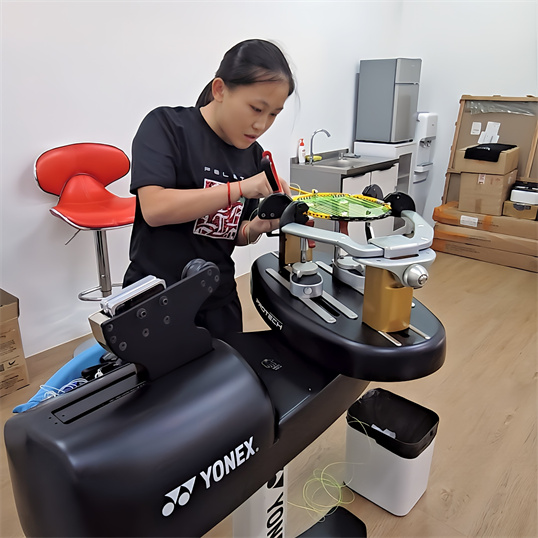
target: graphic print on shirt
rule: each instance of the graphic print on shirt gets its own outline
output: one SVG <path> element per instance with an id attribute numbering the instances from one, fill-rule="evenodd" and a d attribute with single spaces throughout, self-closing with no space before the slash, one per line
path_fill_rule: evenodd
<path id="1" fill-rule="evenodd" d="M 206 236 L 217 239 L 223 239 L 234 240 L 237 234 L 241 216 L 244 206 L 242 202 L 238 201 L 233 203 L 228 207 L 218 210 L 215 214 L 203 216 L 195 221 L 193 233 Z M 204 188 L 210 188 L 224 183 L 205 178 L 204 181 Z"/>

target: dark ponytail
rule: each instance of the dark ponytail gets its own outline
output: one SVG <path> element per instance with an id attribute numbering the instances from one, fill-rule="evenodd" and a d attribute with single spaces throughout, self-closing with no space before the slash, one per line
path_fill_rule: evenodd
<path id="1" fill-rule="evenodd" d="M 196 104 L 196 108 L 200 108 L 206 105 L 213 100 L 212 89 L 212 82 L 214 81 L 210 81 L 204 88 L 201 93 L 197 100 Z"/>
<path id="2" fill-rule="evenodd" d="M 238 86 L 247 85 L 264 82 L 287 82 L 289 86 L 288 97 L 295 91 L 295 82 L 289 65 L 282 51 L 272 42 L 256 39 L 241 42 L 230 49 L 224 56 L 215 76 L 222 79 L 228 88 L 232 89 Z M 196 104 L 197 108 L 203 107 L 213 100 L 211 80 L 206 86 L 198 98 Z"/>

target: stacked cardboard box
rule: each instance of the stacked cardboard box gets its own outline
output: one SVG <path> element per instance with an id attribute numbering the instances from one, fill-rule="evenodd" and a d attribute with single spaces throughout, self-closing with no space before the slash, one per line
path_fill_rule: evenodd
<path id="1" fill-rule="evenodd" d="M 20 330 L 18 321 L 19 311 L 19 303 L 16 297 L 0 289 L 0 397 L 10 393 L 29 384 L 29 379 L 27 367 L 22 345 Z"/>
<path id="2" fill-rule="evenodd" d="M 510 195 L 510 199 L 504 202 L 503 207 L 503 215 L 532 220 L 537 220 L 538 210 L 538 180 L 527 179 L 520 179 L 515 183 Z"/>
<path id="3" fill-rule="evenodd" d="M 502 215 L 504 202 L 509 198 L 511 188 L 516 181 L 519 156 L 519 148 L 517 147 L 502 151 L 498 154 L 498 158 L 495 162 L 472 159 L 466 157 L 466 152 L 474 147 L 458 149 L 455 156 L 454 167 L 461 172 L 459 199 L 459 210 L 490 215 Z"/>
<path id="4" fill-rule="evenodd" d="M 496 174 L 472 173 L 462 172 L 461 177 L 459 203 L 459 210 L 476 213 L 494 215 L 502 215 L 504 202 L 508 199 L 511 186 L 515 183 L 517 175 L 517 168 L 505 174 Z"/>
<path id="5" fill-rule="evenodd" d="M 537 174 L 536 158 L 538 134 L 538 99 L 533 97 L 520 98 L 484 97 L 463 96 L 460 102 L 460 109 L 446 179 L 442 205 L 434 209 L 433 218 L 436 222 L 433 249 L 440 251 L 502 265 L 538 272 L 538 223 L 528 211 L 524 213 L 513 207 L 509 199 L 510 192 L 518 177 L 518 169 L 524 178 L 529 179 Z M 496 162 L 465 158 L 466 151 L 478 141 L 476 123 L 483 129 L 492 124 L 499 126 L 499 143 L 516 146 L 501 152 Z"/>
<path id="6" fill-rule="evenodd" d="M 537 220 L 538 212 L 538 205 L 511 201 L 512 200 L 506 200 L 503 205 L 503 215 L 518 218 L 532 220 Z"/>
<path id="7" fill-rule="evenodd" d="M 472 258 L 501 265 L 538 272 L 538 221 L 522 220 L 509 217 L 468 214 L 458 210 L 455 201 L 435 209 L 434 214 L 435 223 L 433 248 L 438 251 Z"/>

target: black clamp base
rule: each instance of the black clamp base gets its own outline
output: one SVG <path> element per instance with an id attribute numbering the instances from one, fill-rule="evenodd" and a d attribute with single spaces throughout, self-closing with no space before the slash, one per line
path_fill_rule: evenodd
<path id="1" fill-rule="evenodd" d="M 298 538 L 366 538 L 367 534 L 366 526 L 363 522 L 350 512 L 343 508 L 339 507 L 336 510 L 306 531 L 298 536 Z"/>

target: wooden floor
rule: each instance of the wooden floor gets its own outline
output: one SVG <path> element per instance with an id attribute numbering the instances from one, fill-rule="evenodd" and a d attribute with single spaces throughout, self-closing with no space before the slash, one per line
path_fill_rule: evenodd
<path id="1" fill-rule="evenodd" d="M 448 349 L 445 365 L 436 373 L 423 379 L 404 383 L 382 384 L 372 383 L 369 388 L 380 386 L 433 410 L 440 416 L 429 483 L 425 494 L 406 517 L 394 516 L 357 495 L 346 507 L 366 524 L 369 537 L 473 537 L 520 538 L 537 536 L 537 450 L 536 446 L 538 329 L 538 278 L 536 274 L 440 253 L 431 270 L 431 282 L 415 294 L 443 323 L 447 332 Z M 290 464 L 288 535 L 295 536 L 313 524 L 320 515 L 303 510 L 302 486 L 319 470 L 329 466 L 326 472 L 339 479 L 343 473 L 346 420 L 342 417 Z M 55 370 L 73 354 L 77 341 L 28 359 L 32 385 L 0 399 L 2 424 L 9 418 L 13 406 L 26 401 Z M 5 449 L 2 442 L 0 455 L 1 503 L 0 537 L 18 538 L 23 536 L 16 514 L 6 463 Z M 238 279 L 245 310 L 246 330 L 265 329 L 249 299 L 248 276 Z M 231 518 L 227 518 L 205 536 L 213 538 L 231 536 Z M 350 490 L 343 489 L 346 502 L 351 500 Z M 317 502 L 330 504 L 330 500 L 320 498 Z"/>

